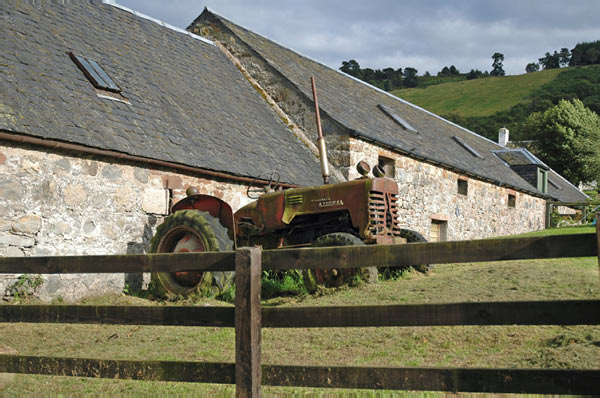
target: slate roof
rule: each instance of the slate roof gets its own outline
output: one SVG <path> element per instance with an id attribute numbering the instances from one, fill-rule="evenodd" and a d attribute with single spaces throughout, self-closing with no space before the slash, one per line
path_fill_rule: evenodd
<path id="1" fill-rule="evenodd" d="M 522 178 L 490 151 L 504 149 L 500 145 L 441 118 L 427 111 L 343 73 L 312 60 L 236 24 L 209 10 L 203 11 L 217 19 L 308 97 L 312 98 L 310 77 L 315 76 L 321 110 L 338 121 L 356 136 L 373 141 L 402 153 L 470 175 L 499 184 L 510 186 L 519 190 L 543 196 L 539 191 Z M 586 200 L 587 196 L 563 178 L 553 172 L 553 180 L 561 188 L 552 192 L 553 198 L 565 201 Z M 395 119 L 390 113 L 397 115 L 407 126 Z"/>
<path id="2" fill-rule="evenodd" d="M 284 182 L 302 185 L 320 184 L 321 179 L 318 161 L 264 102 L 262 98 L 237 69 L 212 42 L 139 16 L 116 6 L 94 2 L 45 2 L 4 1 L 0 2 L 0 130 L 78 144 L 243 176 L 267 176 L 276 169 Z M 68 51 L 95 60 L 121 88 L 131 105 L 98 97 L 94 88 L 68 55 Z"/>

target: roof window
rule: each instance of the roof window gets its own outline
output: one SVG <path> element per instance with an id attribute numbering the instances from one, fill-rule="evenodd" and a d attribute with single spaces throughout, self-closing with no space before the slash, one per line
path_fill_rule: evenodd
<path id="1" fill-rule="evenodd" d="M 474 149 L 464 141 L 460 138 L 456 136 L 451 137 L 460 145 L 472 155 L 478 158 L 483 159 L 485 158 L 481 155 Z"/>
<path id="2" fill-rule="evenodd" d="M 393 110 L 386 106 L 378 103 L 377 107 L 395 122 L 403 128 L 403 129 L 417 133 L 419 132 L 411 125 L 405 120 L 392 111 Z"/>
<path id="3" fill-rule="evenodd" d="M 121 90 L 96 61 L 68 52 L 69 55 L 73 61 L 85 75 L 95 88 L 120 94 Z"/>

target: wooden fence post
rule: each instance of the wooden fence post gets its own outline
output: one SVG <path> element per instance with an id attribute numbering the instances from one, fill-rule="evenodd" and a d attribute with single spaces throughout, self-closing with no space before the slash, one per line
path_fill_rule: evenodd
<path id="1" fill-rule="evenodd" d="M 235 374 L 237 398 L 258 398 L 261 394 L 261 311 L 260 302 L 261 280 L 261 262 L 262 252 L 260 248 L 240 248 L 236 250 L 235 301 L 235 341 L 236 359 Z"/>
<path id="2" fill-rule="evenodd" d="M 595 216 L 596 224 L 596 234 L 597 248 L 598 260 L 598 264 L 599 278 L 600 276 L 600 213 L 596 213 L 596 218 Z"/>
<path id="3" fill-rule="evenodd" d="M 545 229 L 553 228 L 552 227 L 552 218 L 551 220 L 552 207 L 553 205 L 547 201 L 546 202 L 545 222 Z"/>

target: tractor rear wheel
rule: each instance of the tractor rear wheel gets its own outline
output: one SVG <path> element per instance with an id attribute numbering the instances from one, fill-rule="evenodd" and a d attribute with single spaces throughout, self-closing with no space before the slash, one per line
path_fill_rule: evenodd
<path id="1" fill-rule="evenodd" d="M 427 239 L 417 232 L 412 230 L 406 229 L 400 229 L 400 236 L 406 239 L 408 243 L 416 243 L 427 242 Z M 413 265 L 412 268 L 419 272 L 423 273 L 427 273 L 434 267 L 429 264 L 421 264 L 419 265 Z"/>
<path id="2" fill-rule="evenodd" d="M 164 222 L 160 225 L 151 241 L 150 253 L 172 253 L 218 251 L 226 251 L 233 250 L 233 243 L 229 236 L 226 228 L 222 226 L 219 220 L 208 213 L 196 210 L 181 210 L 165 218 Z M 212 296 L 220 294 L 229 287 L 233 278 L 234 272 L 211 272 L 191 271 L 189 272 L 160 272 L 152 274 L 152 280 L 156 293 L 161 296 L 176 295 L 184 297 L 194 293 Z"/>
<path id="3" fill-rule="evenodd" d="M 367 271 L 363 268 L 353 268 L 351 269 L 307 269 L 303 270 L 303 277 L 306 289 L 310 294 L 314 293 L 318 290 L 319 286 L 324 287 L 338 287 L 346 283 L 351 282 L 356 278 L 365 279 Z M 331 233 L 319 237 L 313 242 L 312 247 L 328 247 L 343 246 L 364 245 L 364 242 L 359 238 L 349 233 Z"/>

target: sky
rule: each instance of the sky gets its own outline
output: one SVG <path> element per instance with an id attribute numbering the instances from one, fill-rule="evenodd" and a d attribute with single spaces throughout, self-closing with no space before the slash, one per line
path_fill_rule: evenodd
<path id="1" fill-rule="evenodd" d="M 354 59 L 364 68 L 382 69 L 388 67 L 397 68 L 414 67 L 420 76 L 428 70 L 433 76 L 445 66 L 455 65 L 463 74 L 473 69 L 491 70 L 492 54 L 499 52 L 504 54 L 504 70 L 510 75 L 525 73 L 525 65 L 535 62 L 547 52 L 559 51 L 565 47 L 571 50 L 577 43 L 600 40 L 600 0 L 375 0 L 368 1 L 308 0 L 219 0 L 115 0 L 120 4 L 180 28 L 186 28 L 206 7 L 233 22 L 330 67 L 339 68 L 343 61 Z"/>

